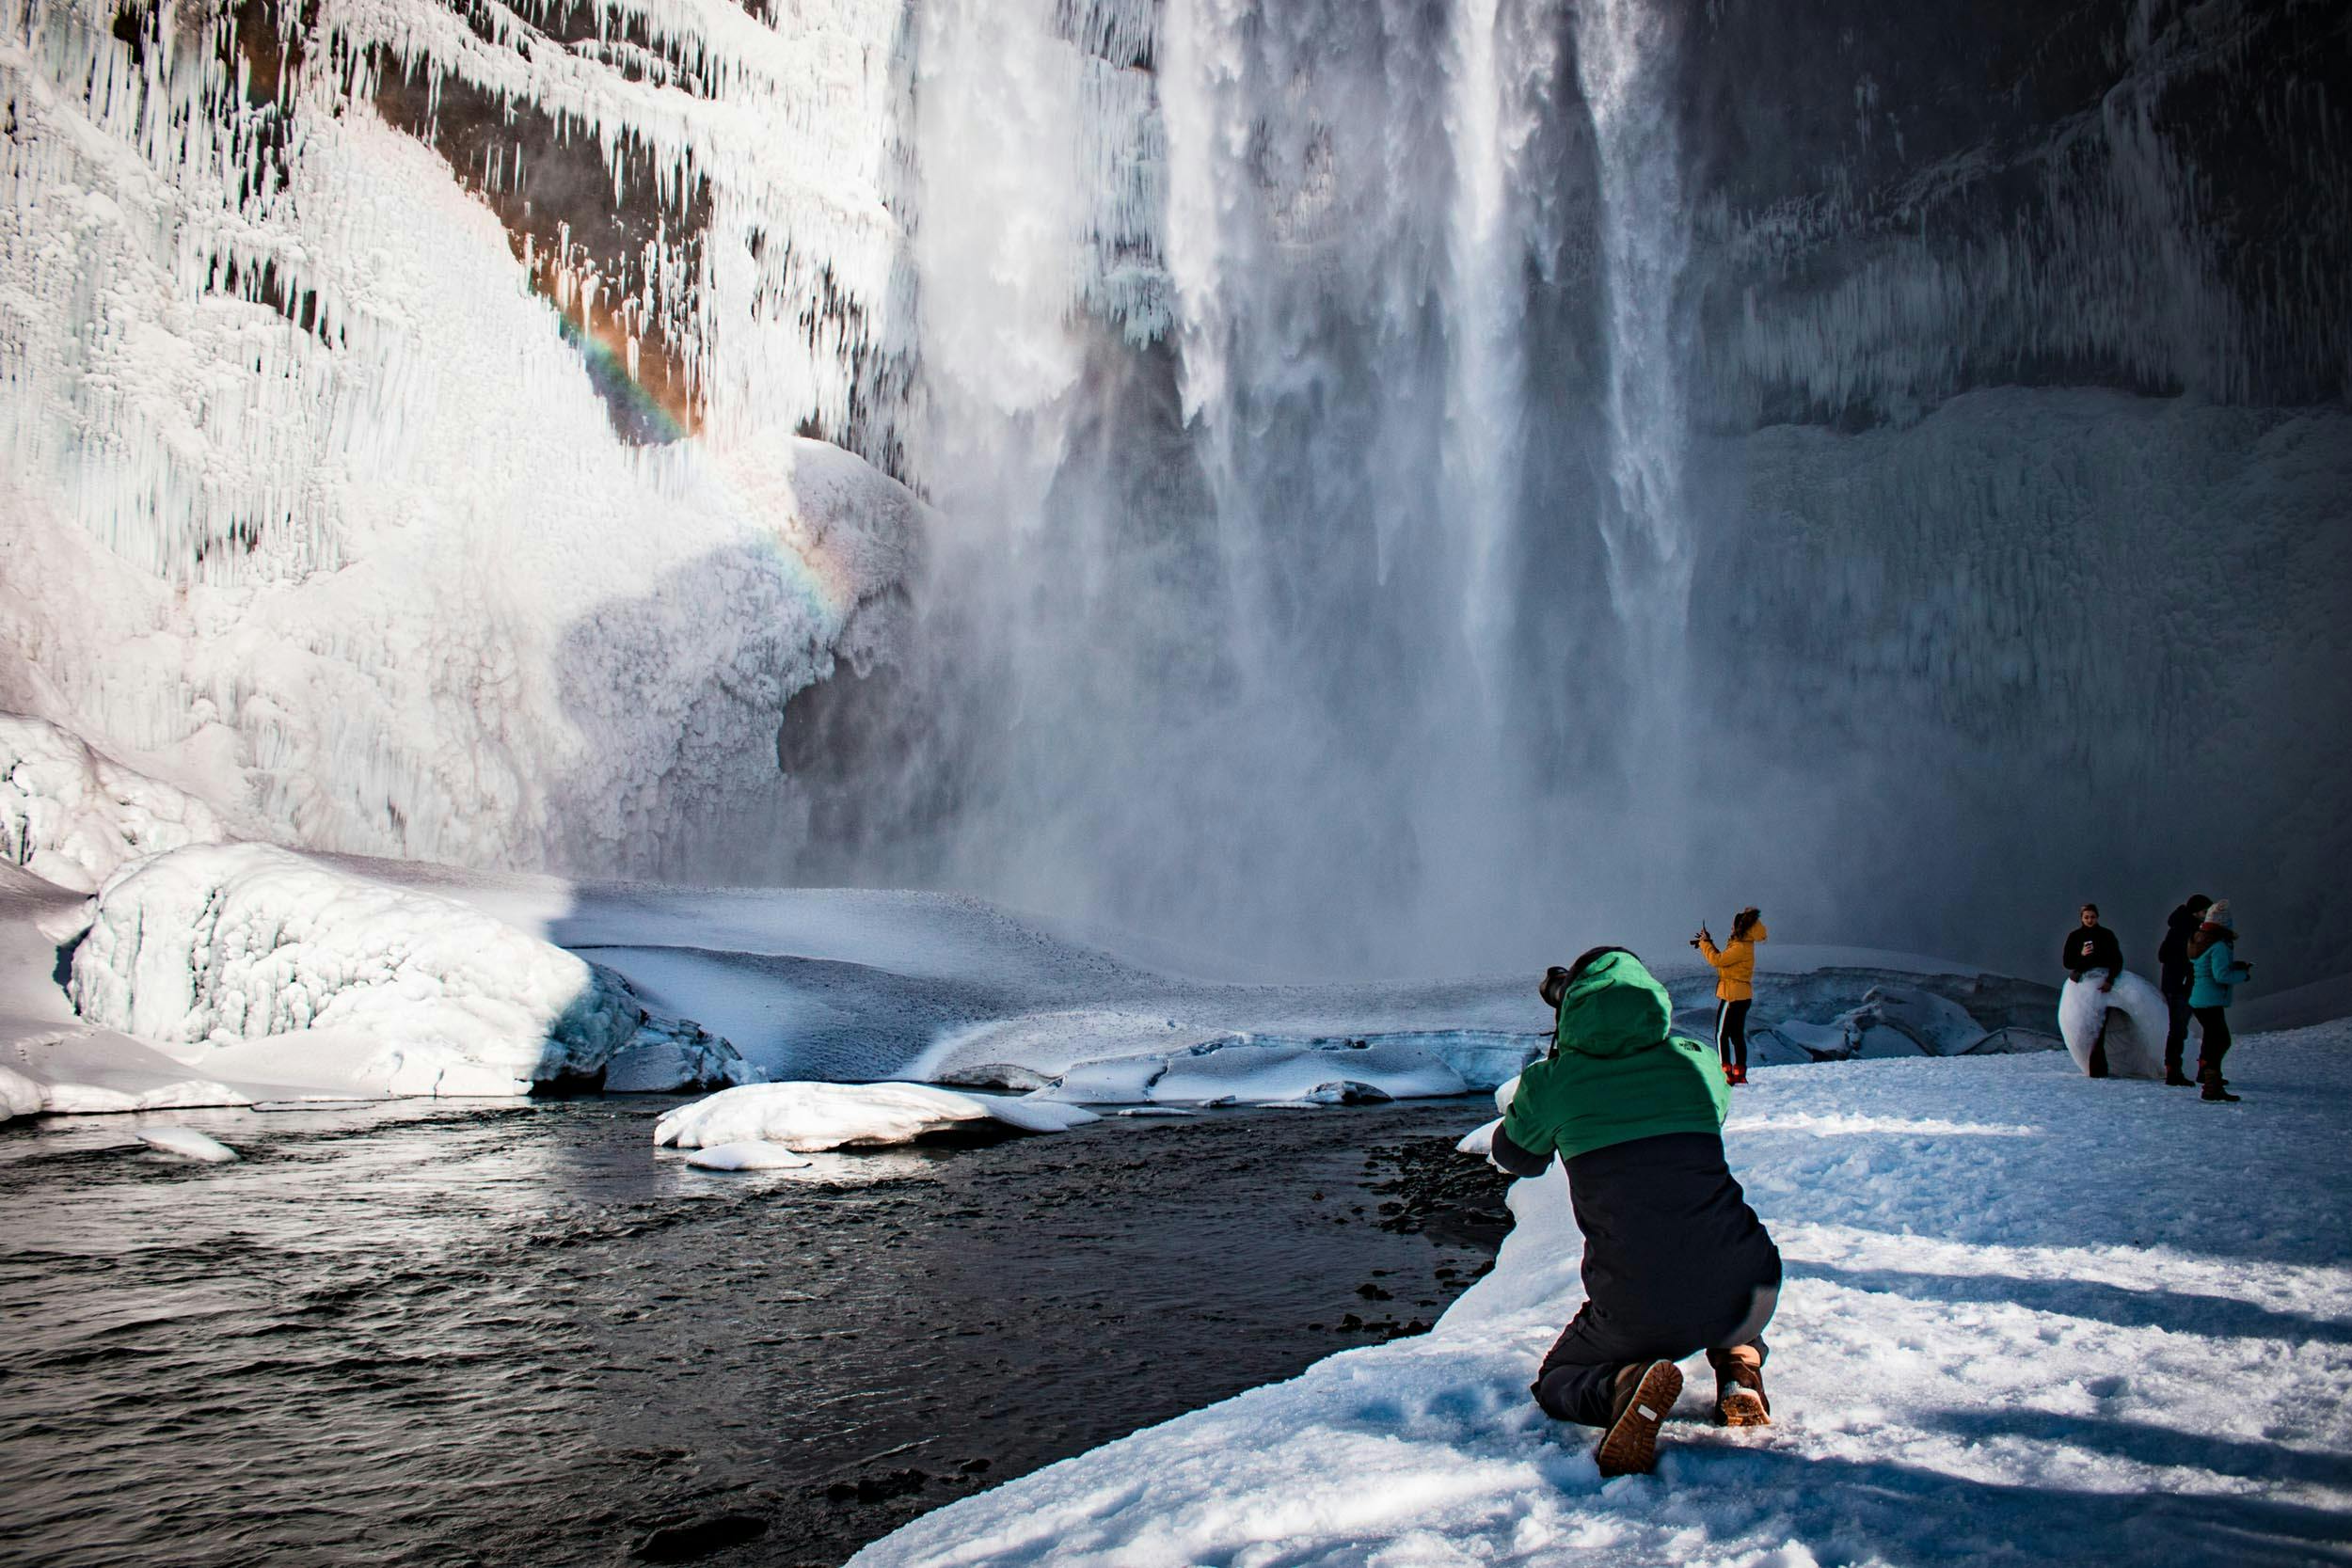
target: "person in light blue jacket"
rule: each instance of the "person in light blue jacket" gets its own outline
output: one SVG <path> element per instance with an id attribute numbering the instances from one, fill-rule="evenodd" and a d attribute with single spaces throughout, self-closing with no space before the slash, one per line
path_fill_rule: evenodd
<path id="1" fill-rule="evenodd" d="M 2202 1085 L 2201 1099 L 2210 1101 L 2235 1101 L 2242 1098 L 2229 1091 L 2221 1071 L 2221 1060 L 2233 1042 L 2225 1012 L 2233 1001 L 2234 987 L 2251 978 L 2251 965 L 2235 958 L 2236 933 L 2230 924 L 2230 903 L 2226 898 L 2216 900 L 2206 911 L 2204 921 L 2186 944 L 2193 975 L 2189 1005 L 2202 1035 L 2197 1081 Z"/>

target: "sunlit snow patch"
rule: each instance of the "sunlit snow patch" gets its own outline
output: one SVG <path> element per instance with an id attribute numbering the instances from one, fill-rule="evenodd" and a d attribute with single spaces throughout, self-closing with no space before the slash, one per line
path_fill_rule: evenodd
<path id="1" fill-rule="evenodd" d="M 809 1082 L 738 1085 L 677 1109 L 661 1117 L 653 1134 L 656 1145 L 691 1149 L 761 1141 L 800 1151 L 900 1145 L 979 1122 L 994 1122 L 1028 1132 L 1058 1132 L 1099 1119 L 1090 1112 L 1047 1101 L 980 1096 L 925 1085 L 899 1083 L 855 1085 Z"/>

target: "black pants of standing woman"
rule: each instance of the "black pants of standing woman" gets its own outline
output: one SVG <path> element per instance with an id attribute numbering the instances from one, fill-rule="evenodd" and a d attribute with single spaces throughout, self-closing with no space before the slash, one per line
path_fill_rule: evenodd
<path id="1" fill-rule="evenodd" d="M 2193 1016 L 2201 1027 L 2202 1037 L 2197 1079 L 2201 1082 L 2221 1079 L 2221 1061 L 2233 1042 L 2224 1006 L 2208 1006 L 2193 1008 Z"/>
<path id="2" fill-rule="evenodd" d="M 1747 1043 L 1745 1022 L 1751 1005 L 1751 1000 L 1724 1001 L 1719 999 L 1716 1042 L 1722 1061 L 1727 1067 L 1736 1067 L 1744 1072 L 1747 1065 Z"/>

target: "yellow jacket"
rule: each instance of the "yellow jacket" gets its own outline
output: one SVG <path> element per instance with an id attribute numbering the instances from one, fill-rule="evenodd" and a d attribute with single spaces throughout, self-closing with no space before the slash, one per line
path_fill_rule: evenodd
<path id="1" fill-rule="evenodd" d="M 1726 1001 L 1753 1000 L 1753 977 L 1756 960 L 1755 945 L 1769 939 L 1765 924 L 1758 920 L 1745 936 L 1733 940 L 1720 949 L 1709 940 L 1702 939 L 1699 951 L 1720 974 L 1716 993 L 1719 999 Z"/>

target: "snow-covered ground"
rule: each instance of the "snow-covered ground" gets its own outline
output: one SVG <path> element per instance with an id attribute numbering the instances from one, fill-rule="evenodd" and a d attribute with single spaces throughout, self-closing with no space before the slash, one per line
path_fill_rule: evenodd
<path id="1" fill-rule="evenodd" d="M 867 1568 L 997 1563 L 1284 1564 L 1710 1563 L 1751 1568 L 1918 1562 L 2284 1564 L 2344 1560 L 2352 1538 L 2352 1225 L 2341 1197 L 2352 1174 L 2352 1021 L 2244 1039 L 2229 1064 L 2245 1103 L 2217 1106 L 2151 1083 L 2083 1080 L 2058 1053 L 1765 1069 L 1737 1098 L 1727 1136 L 1733 1163 L 1788 1263 L 1768 1373 L 1776 1424 L 1735 1433 L 1704 1423 L 1710 1385 L 1698 1362 L 1654 1475 L 1601 1482 L 1589 1454 L 1594 1433 L 1547 1420 L 1525 1391 L 1538 1357 L 1581 1299 L 1579 1240 L 1559 1170 L 1514 1188 L 1517 1221 L 1495 1272 L 1460 1299 L 1428 1336 L 1336 1354 L 1292 1381 L 1253 1391 L 921 1517 L 853 1560 Z"/>

